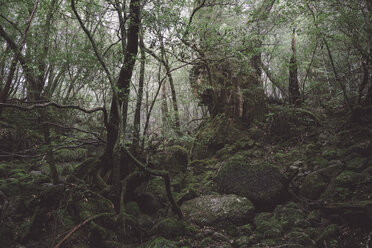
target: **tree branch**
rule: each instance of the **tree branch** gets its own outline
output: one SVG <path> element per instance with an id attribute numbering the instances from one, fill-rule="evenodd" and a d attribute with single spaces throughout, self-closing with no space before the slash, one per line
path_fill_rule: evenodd
<path id="1" fill-rule="evenodd" d="M 27 110 L 27 111 L 35 109 L 44 108 L 50 106 L 51 106 L 62 109 L 76 109 L 88 114 L 93 113 L 99 111 L 103 111 L 105 126 L 107 122 L 107 112 L 105 108 L 103 107 L 98 107 L 91 109 L 86 109 L 76 105 L 61 105 L 54 102 L 47 102 L 45 103 L 35 104 L 27 107 L 23 106 L 5 103 L 0 103 L 0 106 L 15 108 L 22 110 Z"/>

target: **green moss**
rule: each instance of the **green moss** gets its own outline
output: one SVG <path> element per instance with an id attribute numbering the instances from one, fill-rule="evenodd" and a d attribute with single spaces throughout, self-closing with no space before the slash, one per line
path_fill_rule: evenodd
<path id="1" fill-rule="evenodd" d="M 333 237 L 337 237 L 338 232 L 338 228 L 336 224 L 332 224 L 328 226 L 319 230 L 319 234 L 318 234 L 316 239 L 317 241 L 324 240 L 328 240 Z"/>
<path id="2" fill-rule="evenodd" d="M 130 214 L 131 215 L 136 216 L 140 213 L 140 209 L 137 203 L 138 202 L 132 201 L 129 202 L 125 204 L 125 209 L 126 213 Z"/>
<path id="3" fill-rule="evenodd" d="M 195 160 L 190 163 L 189 167 L 191 168 L 194 175 L 199 175 L 205 172 L 209 169 L 211 169 L 215 167 L 216 163 L 216 159 L 205 159 L 203 160 Z"/>
<path id="4" fill-rule="evenodd" d="M 231 236 L 236 237 L 240 234 L 239 233 L 238 229 L 236 225 L 229 225 L 226 229 L 226 233 Z"/>
<path id="5" fill-rule="evenodd" d="M 245 235 L 243 236 L 242 236 L 236 239 L 234 243 L 237 247 L 249 247 L 250 243 L 251 243 L 251 239 L 250 236 Z"/>
<path id="6" fill-rule="evenodd" d="M 252 233 L 252 228 L 251 224 L 248 224 L 238 227 L 238 232 L 242 235 L 251 235 Z"/>
<path id="7" fill-rule="evenodd" d="M 202 248 L 211 247 L 211 245 L 213 242 L 214 241 L 210 238 L 208 237 L 204 239 L 200 242 L 200 247 Z"/>
<path id="8" fill-rule="evenodd" d="M 323 193 L 326 188 L 328 184 L 327 180 L 324 177 L 317 173 L 312 173 L 308 175 L 307 175 L 301 186 L 301 194 L 305 197 L 309 199 L 315 200 L 316 199 Z"/>
<path id="9" fill-rule="evenodd" d="M 284 186 L 286 179 L 277 167 L 260 162 L 256 163 L 247 159 L 245 154 L 238 153 L 233 156 L 223 163 L 223 166 L 220 170 L 216 178 L 217 187 L 220 193 L 235 194 L 246 197 L 258 205 L 269 205 L 278 202 L 282 197 L 284 193 Z"/>
<path id="10" fill-rule="evenodd" d="M 368 176 L 366 174 L 353 172 L 354 171 L 345 171 L 343 172 L 335 178 L 335 184 L 338 186 L 343 186 L 351 184 L 356 185 L 361 183 L 366 180 Z"/>
<path id="11" fill-rule="evenodd" d="M 357 157 L 358 158 L 354 158 L 346 162 L 346 168 L 350 170 L 360 171 L 361 170 L 367 165 L 367 158 Z"/>
<path id="12" fill-rule="evenodd" d="M 242 129 L 238 126 L 234 120 L 229 118 L 222 114 L 214 117 L 205 122 L 199 130 L 196 136 L 196 139 L 192 149 L 192 159 L 201 159 L 208 158 L 214 156 L 216 152 L 224 147 L 228 144 L 231 145 L 242 137 L 246 137 L 247 135 L 242 133 Z"/>
<path id="13" fill-rule="evenodd" d="M 327 159 L 330 160 L 328 159 L 333 159 L 337 157 L 337 153 L 338 154 L 336 150 L 327 150 L 329 149 L 325 150 L 322 152 L 322 156 Z"/>
<path id="14" fill-rule="evenodd" d="M 184 224 L 175 220 L 171 218 L 168 218 L 161 220 L 156 226 L 157 233 L 161 236 L 165 237 L 166 238 L 174 238 L 183 234 L 185 229 L 185 228 Z"/>
<path id="15" fill-rule="evenodd" d="M 284 229 L 287 230 L 297 226 L 301 226 L 303 223 L 304 218 L 305 220 L 305 215 L 301 210 L 298 205 L 293 202 L 289 202 L 286 206 L 281 207 L 277 207 L 274 212 L 275 217 Z"/>
<path id="16" fill-rule="evenodd" d="M 319 168 L 323 168 L 327 166 L 328 164 L 328 160 L 325 158 L 317 158 L 316 160 L 315 158 L 314 165 L 321 167 Z"/>
<path id="17" fill-rule="evenodd" d="M 290 241 L 296 243 L 301 244 L 306 246 L 310 245 L 314 245 L 316 243 L 304 232 L 293 231 L 288 234 L 288 237 Z"/>
<path id="18" fill-rule="evenodd" d="M 186 225 L 185 226 L 185 233 L 188 235 L 192 236 L 196 234 L 200 233 L 200 230 L 196 227 L 192 225 L 188 224 Z"/>
<path id="19" fill-rule="evenodd" d="M 254 219 L 254 223 L 256 227 L 256 231 L 262 234 L 264 234 L 264 237 L 278 237 L 282 235 L 284 230 L 279 220 L 274 217 L 271 213 L 259 213 Z"/>
<path id="20" fill-rule="evenodd" d="M 146 243 L 143 247 L 144 248 L 177 248 L 177 246 L 173 242 L 166 239 L 162 237 L 158 237 Z"/>

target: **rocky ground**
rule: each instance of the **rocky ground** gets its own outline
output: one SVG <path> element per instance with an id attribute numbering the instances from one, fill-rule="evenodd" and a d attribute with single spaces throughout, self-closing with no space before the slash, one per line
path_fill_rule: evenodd
<path id="1" fill-rule="evenodd" d="M 117 215 L 109 194 L 104 190 L 96 191 L 96 178 L 82 178 L 79 174 L 85 164 L 69 163 L 59 166 L 64 179 L 60 185 L 50 185 L 46 167 L 31 161 L 3 162 L 0 166 L 0 247 L 145 247 L 285 247 L 289 248 L 314 247 L 334 248 L 372 247 L 372 121 L 369 115 L 352 116 L 346 120 L 342 115 L 326 115 L 320 112 L 284 107 L 272 110 L 265 123 L 258 123 L 249 129 L 245 129 L 227 118 L 220 116 L 210 119 L 201 126 L 191 145 L 172 145 L 154 153 L 151 162 L 156 167 L 168 169 L 171 173 L 173 194 L 186 217 L 179 221 L 172 212 L 168 202 L 162 178 L 153 177 L 136 187 L 136 195 L 125 202 L 125 215 Z"/>

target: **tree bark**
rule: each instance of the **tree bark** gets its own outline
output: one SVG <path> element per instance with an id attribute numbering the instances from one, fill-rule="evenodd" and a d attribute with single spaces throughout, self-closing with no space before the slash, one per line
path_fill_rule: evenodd
<path id="1" fill-rule="evenodd" d="M 297 71 L 296 49 L 296 47 L 295 28 L 293 31 L 292 38 L 292 54 L 289 65 L 289 86 L 288 90 L 289 94 L 289 103 L 295 105 L 299 105 L 300 103 L 300 95 L 298 78 Z"/>
<path id="2" fill-rule="evenodd" d="M 140 48 L 141 56 L 140 73 L 138 89 L 138 93 L 137 97 L 135 113 L 134 122 L 134 130 L 132 144 L 136 151 L 140 148 L 139 147 L 140 133 L 141 109 L 143 94 L 144 79 L 145 73 L 146 56 L 145 54 L 143 38 L 143 34 L 141 31 L 140 38 Z"/>

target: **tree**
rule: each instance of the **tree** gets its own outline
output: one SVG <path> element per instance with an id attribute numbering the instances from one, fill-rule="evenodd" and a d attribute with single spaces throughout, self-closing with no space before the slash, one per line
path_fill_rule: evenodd
<path id="1" fill-rule="evenodd" d="M 298 105 L 300 102 L 300 97 L 299 84 L 297 74 L 297 70 L 296 49 L 296 40 L 295 35 L 296 33 L 294 28 L 292 36 L 292 55 L 289 64 L 289 90 L 288 88 L 289 96 L 289 100 L 290 104 L 294 104 Z"/>

